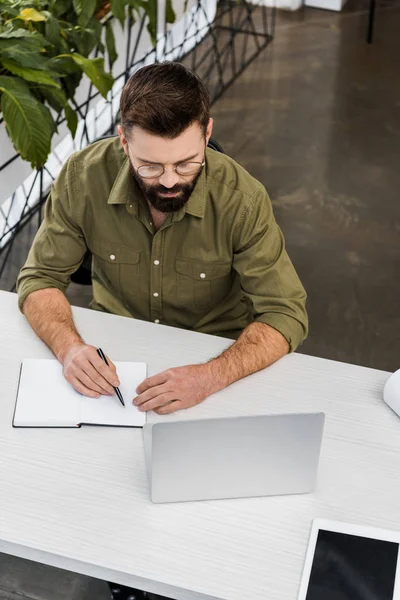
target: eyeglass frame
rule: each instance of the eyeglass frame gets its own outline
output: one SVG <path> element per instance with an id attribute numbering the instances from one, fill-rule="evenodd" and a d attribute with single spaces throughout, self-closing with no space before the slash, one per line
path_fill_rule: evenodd
<path id="1" fill-rule="evenodd" d="M 141 165 L 137 167 L 131 162 L 132 166 L 138 175 L 142 179 L 155 179 L 155 178 L 159 179 L 166 172 L 172 172 L 169 170 L 167 171 L 164 166 L 160 163 L 159 165 L 162 169 L 162 171 L 160 175 L 153 176 L 149 177 L 143 177 L 139 172 L 140 168 L 145 167 L 154 166 L 158 166 L 154 164 L 149 164 Z M 194 174 L 199 172 L 201 168 L 205 166 L 206 161 L 204 156 L 203 162 L 191 161 L 182 161 L 182 164 L 186 162 L 195 164 L 200 165 L 198 169 L 192 173 L 186 175 L 182 175 L 176 170 L 179 168 L 179 164 L 174 167 L 172 171 L 177 173 L 181 177 L 188 177 Z M 127 144 L 128 148 L 128 153 L 130 149 L 129 144 Z M 129 158 L 130 161 L 130 155 Z"/>
<path id="2" fill-rule="evenodd" d="M 159 179 L 166 172 L 175 172 L 181 177 L 189 177 L 199 172 L 201 168 L 205 166 L 206 163 L 204 159 L 202 163 L 195 161 L 187 161 L 187 164 L 194 164 L 198 165 L 198 169 L 195 170 L 190 173 L 186 174 L 182 174 L 178 171 L 180 164 L 176 165 L 172 170 L 168 169 L 168 170 L 161 164 L 153 164 L 141 165 L 138 167 L 133 166 L 139 177 L 143 179 L 155 179 L 155 178 Z M 150 167 L 154 167 L 159 166 L 163 171 L 158 175 L 146 176 L 140 175 L 140 169 L 144 167 L 145 168 Z M 185 163 L 185 161 L 182 162 Z"/>

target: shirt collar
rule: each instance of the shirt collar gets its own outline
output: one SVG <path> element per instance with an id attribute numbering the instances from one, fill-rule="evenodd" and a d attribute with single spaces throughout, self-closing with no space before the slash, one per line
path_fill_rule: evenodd
<path id="1" fill-rule="evenodd" d="M 138 208 L 138 200 L 142 195 L 140 188 L 131 175 L 129 165 L 129 158 L 126 156 L 118 173 L 109 195 L 108 204 L 127 204 L 131 205 L 131 209 L 137 214 Z M 207 189 L 207 175 L 206 171 L 207 165 L 205 165 L 192 193 L 188 201 L 179 213 L 186 213 L 200 218 L 204 217 L 206 203 Z"/>
<path id="2" fill-rule="evenodd" d="M 202 171 L 197 181 L 194 189 L 188 201 L 185 205 L 182 210 L 183 212 L 200 218 L 204 217 L 206 202 L 206 165 L 202 170 Z"/>
<path id="3" fill-rule="evenodd" d="M 137 184 L 130 173 L 129 160 L 126 155 L 125 158 L 121 166 L 110 192 L 108 199 L 108 204 L 123 204 L 130 205 L 133 210 L 137 215 L 138 203 L 138 199 L 141 195 L 141 192 Z"/>

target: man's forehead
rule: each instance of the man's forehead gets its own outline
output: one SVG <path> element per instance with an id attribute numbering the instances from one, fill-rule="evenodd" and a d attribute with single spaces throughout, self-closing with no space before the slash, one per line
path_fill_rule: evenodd
<path id="1" fill-rule="evenodd" d="M 153 162 L 162 163 L 173 163 L 188 159 L 202 152 L 203 148 L 204 136 L 199 124 L 194 124 L 189 127 L 180 135 L 174 139 L 166 138 L 150 133 L 140 128 L 136 127 L 132 129 L 129 141 L 132 153 L 136 158 Z"/>

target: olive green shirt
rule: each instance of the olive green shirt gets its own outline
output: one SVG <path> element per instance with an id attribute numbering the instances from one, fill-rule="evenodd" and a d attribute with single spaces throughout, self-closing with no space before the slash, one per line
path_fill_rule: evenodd
<path id="1" fill-rule="evenodd" d="M 206 149 L 206 164 L 186 205 L 178 212 L 169 214 L 164 224 L 157 232 L 153 226 L 148 206 L 138 186 L 130 174 L 128 161 L 118 137 L 97 142 L 70 157 L 53 185 L 45 207 L 45 216 L 17 282 L 20 309 L 29 294 L 43 288 L 57 288 L 64 293 L 72 275 L 81 264 L 88 248 L 92 254 L 93 308 L 111 313 L 198 331 L 235 338 L 252 321 L 264 322 L 282 333 L 293 351 L 307 335 L 306 295 L 285 249 L 283 236 L 274 219 L 271 203 L 263 186 L 227 155 Z"/>

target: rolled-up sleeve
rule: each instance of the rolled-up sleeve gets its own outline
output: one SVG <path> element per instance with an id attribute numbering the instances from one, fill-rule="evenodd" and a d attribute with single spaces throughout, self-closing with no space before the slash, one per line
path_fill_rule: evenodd
<path id="1" fill-rule="evenodd" d="M 17 281 L 18 303 L 21 311 L 26 299 L 31 293 L 40 289 L 56 288 L 64 293 L 70 282 L 70 277 L 78 268 L 82 262 L 87 248 L 82 231 L 78 224 L 79 207 L 78 203 L 79 199 L 75 188 L 73 156 L 71 157 L 63 168 L 58 178 L 52 187 L 44 208 L 44 219 L 36 235 L 25 264 L 20 271 Z"/>
<path id="2" fill-rule="evenodd" d="M 308 321 L 306 309 L 306 293 L 285 249 L 284 237 L 274 218 L 271 202 L 264 187 L 260 187 L 251 198 L 236 227 L 233 240 L 234 252 L 233 267 L 239 275 L 243 292 L 252 301 L 254 321 L 266 323 L 281 333 L 289 343 L 290 351 L 294 351 L 308 334 Z"/>

